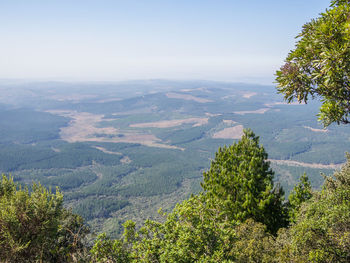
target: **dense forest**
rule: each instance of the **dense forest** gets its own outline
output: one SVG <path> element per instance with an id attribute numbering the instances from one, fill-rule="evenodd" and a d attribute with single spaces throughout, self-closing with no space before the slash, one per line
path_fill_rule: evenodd
<path id="1" fill-rule="evenodd" d="M 53 193 L 38 185 L 33 185 L 30 192 L 27 188 L 22 188 L 11 179 L 3 175 L 0 185 L 0 242 L 1 246 L 0 259 L 6 262 L 350 262 L 350 161 L 339 171 L 326 179 L 321 191 L 313 191 L 306 175 L 301 175 L 300 180 L 286 200 L 281 186 L 273 184 L 273 172 L 269 164 L 265 150 L 259 143 L 259 138 L 250 130 L 245 130 L 241 140 L 228 147 L 220 148 L 211 164 L 210 169 L 203 174 L 202 191 L 179 204 L 168 214 L 161 211 L 162 221 L 147 220 L 141 228 L 136 228 L 136 224 L 131 220 L 124 222 L 124 233 L 120 239 L 111 239 L 101 233 L 92 244 L 88 243 L 89 229 L 84 225 L 81 217 L 64 208 L 62 194 L 57 190 Z"/>
<path id="2" fill-rule="evenodd" d="M 81 215 L 87 218 L 91 216 L 109 216 L 111 211 L 127 206 L 129 196 L 141 193 L 145 196 L 153 194 L 141 187 L 150 182 L 144 181 L 134 185 L 122 186 L 119 190 L 123 199 L 115 201 L 107 193 L 112 190 L 104 180 L 89 190 L 105 194 L 105 198 L 91 204 L 92 196 L 84 196 L 83 192 L 70 192 L 67 198 L 85 198 L 76 208 L 80 216 L 63 206 L 63 195 L 59 188 L 48 190 L 39 183 L 24 187 L 10 175 L 3 174 L 0 183 L 0 261 L 5 262 L 297 262 L 350 262 L 350 155 L 346 155 L 347 162 L 331 176 L 324 175 L 324 181 L 320 190 L 313 190 L 307 174 L 300 174 L 300 180 L 286 197 L 283 189 L 274 179 L 274 172 L 268 159 L 268 155 L 259 138 L 251 129 L 244 129 L 241 139 L 228 146 L 220 147 L 210 165 L 203 173 L 200 190 L 168 212 L 159 210 L 160 220 L 146 220 L 139 228 L 134 221 L 128 220 L 123 224 L 123 234 L 118 238 L 111 238 L 105 233 L 96 236 L 83 221 Z M 349 102 L 350 48 L 349 22 L 350 0 L 333 0 L 329 10 L 305 25 L 294 50 L 290 52 L 285 63 L 277 73 L 278 91 L 284 95 L 287 102 L 297 101 L 307 103 L 310 98 L 320 97 L 322 103 L 318 117 L 325 127 L 333 123 L 349 124 L 350 106 Z M 85 170 L 73 172 L 69 170 L 76 162 L 84 164 L 91 150 L 99 156 L 98 162 L 118 165 L 121 157 L 112 158 L 104 152 L 79 143 L 70 148 L 74 144 L 65 144 L 62 150 L 35 154 L 38 167 L 55 169 L 48 160 L 54 159 L 69 172 L 64 174 L 65 184 L 48 175 L 47 180 L 64 189 L 84 184 L 95 179 L 98 174 Z M 169 181 L 168 188 L 161 188 L 163 192 L 171 191 L 171 187 L 179 183 L 169 170 L 169 177 L 164 179 L 154 174 L 155 191 Z M 117 180 L 134 167 L 126 165 L 121 167 L 116 177 L 111 176 L 110 180 Z M 180 132 L 171 137 L 176 145 L 185 138 Z M 25 157 L 19 155 L 16 166 L 26 165 Z M 201 128 L 192 129 L 194 139 L 202 135 Z M 146 155 L 138 161 L 147 164 L 150 157 Z M 131 147 L 131 153 L 135 145 L 126 144 L 118 147 Z M 6 170 L 15 169 L 3 162 Z M 18 146 L 24 152 L 31 147 Z M 84 181 L 80 180 L 80 173 L 85 173 Z M 59 118 L 58 122 L 65 122 L 65 118 Z M 159 170 L 172 168 L 159 166 Z M 71 158 L 72 148 L 76 158 Z M 184 172 L 192 167 L 183 167 Z M 51 116 L 43 113 L 42 118 Z M 147 173 L 147 169 L 142 169 L 142 173 Z M 160 152 L 158 158 L 164 158 Z"/>

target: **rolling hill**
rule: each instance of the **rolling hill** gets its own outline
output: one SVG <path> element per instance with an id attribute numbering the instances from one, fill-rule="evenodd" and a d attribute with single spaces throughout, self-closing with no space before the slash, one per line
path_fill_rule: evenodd
<path id="1" fill-rule="evenodd" d="M 218 147 L 230 144 L 241 137 L 244 128 L 250 128 L 257 134 L 269 155 L 276 179 L 288 193 L 303 172 L 307 173 L 313 186 L 317 188 L 324 182 L 320 172 L 330 174 L 345 161 L 345 153 L 350 147 L 350 127 L 334 125 L 324 130 L 315 119 L 319 105 L 318 101 L 307 104 L 285 104 L 273 87 L 250 84 L 196 81 L 141 80 L 115 83 L 0 82 L 0 172 L 13 174 L 15 180 L 25 184 L 36 180 L 53 189 L 57 186 L 65 193 L 65 204 L 84 217 L 95 231 L 106 231 L 115 236 L 119 234 L 120 224 L 129 218 L 141 223 L 147 218 L 156 218 L 158 208 L 170 209 L 178 202 L 198 191 L 202 172 L 207 169 Z"/>

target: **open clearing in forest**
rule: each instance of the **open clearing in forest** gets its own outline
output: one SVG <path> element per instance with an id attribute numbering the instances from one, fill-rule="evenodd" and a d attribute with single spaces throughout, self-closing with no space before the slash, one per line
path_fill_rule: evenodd
<path id="1" fill-rule="evenodd" d="M 208 123 L 208 118 L 188 118 L 186 119 L 170 120 L 154 122 L 141 123 L 131 124 L 130 127 L 143 128 L 166 128 L 178 126 L 185 124 L 194 123 L 192 127 L 196 127 L 204 125 Z"/>
<path id="2" fill-rule="evenodd" d="M 302 126 L 305 128 L 310 130 L 314 132 L 319 132 L 324 133 L 328 132 L 328 129 L 318 129 L 307 126 Z"/>
<path id="3" fill-rule="evenodd" d="M 301 105 L 305 105 L 305 103 L 301 102 L 300 103 L 296 101 L 292 102 L 289 102 L 291 103 L 285 102 L 279 102 L 267 103 L 263 104 L 268 107 L 271 107 L 281 105 L 290 106 Z"/>
<path id="4" fill-rule="evenodd" d="M 247 92 L 243 94 L 243 98 L 248 98 L 248 99 L 252 97 L 253 96 L 257 95 L 257 93 L 255 92 Z"/>
<path id="5" fill-rule="evenodd" d="M 221 139 L 239 139 L 242 137 L 243 133 L 243 125 L 237 125 L 237 126 L 226 128 L 220 131 L 213 134 L 212 138 Z"/>
<path id="6" fill-rule="evenodd" d="M 65 101 L 78 102 L 89 99 L 93 99 L 97 97 L 98 96 L 90 94 L 86 94 L 72 93 L 74 94 L 64 95 L 53 95 L 48 98 L 59 101 Z"/>
<path id="7" fill-rule="evenodd" d="M 311 163 L 307 163 L 290 160 L 279 160 L 269 159 L 270 162 L 282 165 L 294 166 L 298 166 L 311 168 L 326 169 L 339 169 L 345 164 L 327 164 Z"/>
<path id="8" fill-rule="evenodd" d="M 212 102 L 212 100 L 207 99 L 193 96 L 188 94 L 183 94 L 170 92 L 165 95 L 169 98 L 176 99 L 190 100 L 201 103 L 205 103 Z"/>
<path id="9" fill-rule="evenodd" d="M 263 114 L 269 110 L 271 109 L 269 108 L 261 108 L 261 109 L 249 111 L 238 111 L 232 112 L 239 115 L 252 114 Z"/>
<path id="10" fill-rule="evenodd" d="M 146 134 L 133 131 L 122 131 L 113 127 L 96 127 L 99 122 L 108 120 L 110 119 L 103 119 L 104 115 L 98 115 L 86 112 L 68 111 L 61 110 L 59 111 L 48 111 L 48 112 L 70 118 L 72 119 L 66 127 L 61 128 L 60 133 L 61 139 L 71 143 L 78 142 L 88 142 L 86 141 L 95 142 L 130 143 L 138 143 L 147 146 L 183 150 L 182 148 L 161 143 L 161 140 L 152 134 Z"/>

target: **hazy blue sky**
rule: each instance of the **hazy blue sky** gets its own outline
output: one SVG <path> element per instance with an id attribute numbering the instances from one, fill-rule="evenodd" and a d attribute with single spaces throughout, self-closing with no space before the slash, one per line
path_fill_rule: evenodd
<path id="1" fill-rule="evenodd" d="M 300 31 L 303 24 L 323 11 L 329 6 L 329 0 L 122 0 L 68 0 L 0 0 L 0 78 L 18 78 L 72 80 L 116 80 L 154 78 L 222 80 L 229 81 L 272 82 L 274 72 L 282 63 L 289 50 L 294 46 L 294 38 Z"/>

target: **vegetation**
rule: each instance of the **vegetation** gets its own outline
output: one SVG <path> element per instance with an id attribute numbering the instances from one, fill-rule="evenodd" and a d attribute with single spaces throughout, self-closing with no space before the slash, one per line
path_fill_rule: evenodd
<path id="1" fill-rule="evenodd" d="M 122 223 L 128 219 L 134 220 L 138 226 L 147 218 L 158 219 L 157 208 L 162 207 L 169 213 L 177 203 L 200 191 L 201 174 L 210 166 L 209 159 L 215 158 L 214 153 L 220 147 L 231 144 L 233 140 L 213 138 L 214 134 L 228 128 L 238 125 L 251 128 L 260 136 L 260 140 L 272 160 L 291 160 L 308 163 L 340 164 L 345 162 L 344 153 L 350 146 L 350 140 L 343 140 L 348 136 L 350 127 L 342 126 L 331 126 L 324 130 L 317 123 L 312 116 L 317 113 L 319 104 L 313 102 L 306 105 L 288 105 L 278 104 L 281 100 L 280 96 L 275 94 L 274 87 L 228 83 L 174 82 L 166 84 L 174 92 L 189 96 L 208 99 L 212 102 L 204 103 L 167 97 L 163 81 L 143 83 L 139 88 L 153 90 L 160 86 L 160 92 L 149 94 L 143 90 L 139 95 L 132 92 L 127 84 L 128 91 L 116 94 L 112 86 L 105 90 L 89 87 L 62 87 L 58 84 L 50 83 L 49 87 L 59 85 L 59 89 L 48 92 L 47 87 L 41 89 L 39 84 L 32 87 L 33 96 L 27 94 L 29 87 L 23 87 L 21 93 L 16 92 L 17 88 L 4 90 L 3 97 L 10 91 L 12 105 L 0 105 L 1 126 L 0 131 L 0 173 L 11 173 L 15 181 L 23 185 L 30 185 L 34 181 L 39 182 L 46 187 L 59 187 L 64 194 L 64 204 L 81 214 L 94 231 L 112 233 L 114 238 L 121 234 L 117 229 L 122 229 Z M 290 166 L 272 161 L 271 165 L 275 172 L 275 180 L 281 184 L 287 194 L 291 191 L 300 174 L 308 173 L 312 187 L 317 189 L 322 185 L 323 179 L 319 172 L 332 174 L 334 167 L 318 167 Z M 69 142 L 62 140 L 60 131 L 75 122 L 72 116 L 84 117 L 84 113 L 105 115 L 100 122 L 93 124 L 97 128 L 91 130 L 91 141 L 95 136 L 97 141 Z M 101 140 L 123 140 L 133 133 L 155 136 L 161 140 L 156 142 L 179 148 L 173 149 L 150 147 L 139 143 L 101 142 Z M 208 123 L 195 127 L 190 123 L 165 128 L 129 127 L 138 123 L 176 120 L 194 118 L 208 119 Z M 234 112 L 254 111 L 262 108 L 270 108 L 263 114 L 252 113 L 240 114 Z M 112 135 L 100 128 L 113 127 L 119 131 Z M 109 208 L 104 211 L 98 208 L 102 202 Z M 243 96 L 247 93 L 253 94 L 249 99 Z M 75 128 L 85 131 L 84 125 Z M 78 98 L 72 102 L 71 97 Z"/>
<path id="2" fill-rule="evenodd" d="M 285 262 L 315 262 L 349 262 L 350 258 L 350 160 L 348 156 L 348 161 L 341 171 L 334 173 L 334 177 L 327 177 L 322 190 L 314 193 L 311 199 L 303 204 L 296 214 L 295 222 L 286 232 L 281 234 L 279 241 L 283 240 L 284 244 L 283 250 Z"/>
<path id="3" fill-rule="evenodd" d="M 130 203 L 126 200 L 115 200 L 112 198 L 98 198 L 91 196 L 87 198 L 86 198 L 77 205 L 74 210 L 76 213 L 80 215 L 87 220 L 90 220 L 94 218 L 108 218 L 112 212 L 119 210 L 128 205 Z"/>
<path id="4" fill-rule="evenodd" d="M 278 89 L 289 103 L 294 99 L 306 103 L 311 98 L 321 97 L 322 103 L 319 116 L 327 128 L 322 130 L 309 116 L 320 105 L 316 103 L 308 107 L 278 104 L 279 98 L 265 90 L 244 86 L 260 96 L 237 96 L 237 90 L 230 94 L 230 84 L 215 84 L 215 88 L 202 90 L 208 83 L 191 83 L 190 88 L 202 88 L 190 91 L 176 91 L 181 94 L 210 99 L 207 103 L 169 98 L 163 92 L 147 94 L 145 84 L 133 83 L 142 92 L 129 96 L 129 84 L 124 83 L 127 92 L 121 92 L 122 100 L 116 100 L 114 88 L 108 86 L 106 96 L 96 93 L 95 97 L 73 103 L 53 99 L 51 92 L 30 91 L 38 96 L 18 96 L 23 105 L 36 105 L 29 109 L 19 108 L 16 97 L 11 97 L 12 106 L 0 105 L 0 171 L 13 173 L 13 177 L 3 175 L 0 184 L 0 262 L 243 262 L 350 262 L 350 156 L 341 170 L 327 177 L 321 190 L 312 190 L 310 185 L 319 186 L 323 182 L 311 163 L 338 164 L 345 162 L 344 153 L 350 146 L 348 126 L 330 127 L 332 122 L 349 123 L 350 108 L 349 103 L 349 24 L 350 2 L 346 0 L 332 1 L 331 8 L 316 19 L 305 25 L 295 49 L 288 55 L 285 65 L 277 73 Z M 69 119 L 45 112 L 53 109 L 105 115 L 106 120 L 95 124 L 95 128 L 118 128 L 118 134 L 112 135 L 102 131 L 91 134 L 90 141 L 71 143 L 60 140 L 60 129 L 69 124 Z M 251 130 L 245 130 L 242 139 L 222 148 L 213 156 L 214 150 L 232 140 L 211 138 L 214 133 L 237 124 L 252 128 L 263 136 L 264 148 Z M 22 186 L 33 180 L 65 190 L 65 202 L 94 226 L 102 224 L 102 229 L 112 229 L 113 237 L 103 232 L 90 245 L 86 240 L 89 230 L 81 217 L 63 207 L 63 194 L 59 189 L 47 190 L 39 184 Z M 198 126 L 185 124 L 169 128 L 138 128 L 129 126 L 139 122 L 180 119 L 190 117 L 208 118 L 208 123 Z M 295 183 L 296 176 L 303 173 L 300 167 L 274 164 L 270 165 L 265 147 L 272 159 L 307 162 L 310 179 L 304 174 L 284 201 L 284 192 L 275 179 L 271 167 L 276 168 L 277 179 L 289 187 Z M 154 148 L 136 143 L 111 143 L 104 139 L 124 139 L 128 133 L 157 136 L 155 141 L 174 148 Z M 156 205 L 165 204 L 167 212 L 159 211 L 160 220 L 143 220 Z M 184 83 L 169 83 L 160 81 L 161 85 L 185 87 Z M 199 175 L 204 170 L 202 188 L 198 189 Z M 255 111 L 267 107 L 267 111 L 262 115 Z M 149 209 L 142 215 L 140 205 Z M 123 221 L 124 233 L 118 236 Z M 210 168 L 206 163 L 213 157 Z M 127 220 L 131 214 L 136 221 Z M 92 142 L 94 135 L 99 140 Z"/>
<path id="5" fill-rule="evenodd" d="M 160 212 L 165 218 L 163 222 L 147 220 L 139 230 L 134 222 L 128 220 L 124 225 L 125 230 L 121 239 L 111 240 L 103 233 L 97 238 L 91 251 L 92 261 L 97 262 L 348 262 L 350 254 L 350 158 L 341 171 L 335 173 L 333 177 L 327 177 L 322 191 L 311 191 L 310 184 L 306 175 L 301 176 L 299 184 L 295 186 L 286 203 L 277 202 L 279 213 L 270 214 L 273 210 L 266 210 L 267 218 L 274 218 L 263 222 L 257 222 L 260 218 L 255 216 L 261 213 L 265 197 L 259 194 L 253 195 L 257 200 L 248 199 L 253 194 L 249 188 L 244 188 L 247 178 L 252 187 L 261 180 L 267 182 L 269 186 L 273 186 L 271 179 L 271 172 L 266 161 L 267 156 L 254 134 L 250 131 L 245 131 L 241 141 L 227 148 L 218 151 L 209 171 L 204 173 L 204 188 L 202 192 L 177 205 L 171 213 L 167 214 Z M 232 192 L 235 187 L 234 182 L 240 182 L 245 194 L 240 198 L 232 199 Z M 245 162 L 252 162 L 252 171 L 239 173 L 233 171 L 243 166 Z M 231 207 L 245 207 L 250 213 L 238 210 L 230 210 Z M 268 195 L 277 200 L 273 190 L 269 187 Z M 279 223 L 285 219 L 288 224 L 283 227 Z M 225 182 L 232 185 L 228 187 L 222 187 Z M 281 211 L 286 212 L 288 216 L 284 217 Z M 239 163 L 232 160 L 241 158 Z M 229 208 L 227 202 L 233 203 Z M 254 206 L 255 202 L 261 206 Z"/>
<path id="6" fill-rule="evenodd" d="M 208 172 L 204 172 L 204 181 L 202 186 L 208 198 L 208 202 L 210 206 L 215 207 L 219 206 L 224 216 L 231 220 L 242 221 L 251 218 L 268 226 L 272 232 L 277 231 L 280 227 L 285 225 L 283 202 L 283 190 L 278 186 L 274 188 L 273 183 L 273 173 L 267 160 L 267 154 L 262 146 L 259 145 L 259 138 L 250 130 L 245 130 L 241 140 L 228 147 L 219 148 Z"/>
<path id="7" fill-rule="evenodd" d="M 84 251 L 83 237 L 88 233 L 88 228 L 83 225 L 82 218 L 63 208 L 63 199 L 62 195 L 58 190 L 54 194 L 44 188 L 39 184 L 34 184 L 31 191 L 26 188 L 22 188 L 12 181 L 12 177 L 8 178 L 3 174 L 0 184 L 0 261 L 5 262 L 65 262 L 73 260 L 76 257 L 80 257 Z"/>
<path id="8" fill-rule="evenodd" d="M 233 145 L 218 151 L 209 171 L 204 173 L 203 191 L 197 195 L 191 197 L 182 203 L 177 205 L 171 213 L 165 214 L 161 212 L 165 219 L 163 223 L 149 220 L 138 230 L 134 222 L 128 221 L 124 224 L 125 230 L 122 239 L 112 241 L 103 234 L 98 237 L 91 251 L 93 258 L 98 262 L 172 262 L 251 262 L 255 260 L 259 262 L 272 262 L 275 255 L 273 250 L 274 235 L 278 229 L 287 224 L 287 219 L 285 215 L 285 207 L 282 202 L 282 192 L 280 188 L 273 188 L 272 174 L 265 151 L 252 131 L 246 130 L 241 140 Z M 246 243 L 252 245 L 247 248 Z"/>
<path id="9" fill-rule="evenodd" d="M 304 175 L 300 177 L 300 182 L 295 186 L 293 190 L 290 194 L 289 196 L 287 206 L 288 204 L 289 221 L 293 223 L 295 222 L 297 217 L 297 213 L 299 212 L 301 205 L 312 197 L 312 192 L 311 185 L 305 173 Z"/>
<path id="10" fill-rule="evenodd" d="M 64 126 L 68 123 L 69 119 L 59 116 L 53 115 L 49 113 L 45 112 L 41 112 L 35 111 L 31 109 L 25 108 L 20 109 L 4 109 L 0 110 L 0 134 L 2 135 L 0 139 L 0 144 L 12 143 L 13 142 L 19 143 L 28 144 L 41 141 L 58 139 L 59 135 L 58 134 L 60 127 Z"/>
<path id="11" fill-rule="evenodd" d="M 180 203 L 169 213 L 159 212 L 164 219 L 160 221 L 147 220 L 140 228 L 131 220 L 124 222 L 124 232 L 121 238 L 112 240 L 105 234 L 99 235 L 91 248 L 84 240 L 88 231 L 81 218 L 62 207 L 63 197 L 58 189 L 54 194 L 39 185 L 34 184 L 30 189 L 22 187 L 3 175 L 0 185 L 0 243 L 2 248 L 0 252 L 0 261 L 19 262 L 251 262 L 348 262 L 350 253 L 350 155 L 346 165 L 331 177 L 327 177 L 321 191 L 312 191 L 307 176 L 303 175 L 289 196 L 288 202 L 283 202 L 283 190 L 279 187 L 274 187 L 272 171 L 267 160 L 267 155 L 258 138 L 251 130 L 245 130 L 242 139 L 230 146 L 219 149 L 208 171 L 204 173 L 203 188 L 201 192 Z M 99 200 L 97 207 L 81 207 L 82 211 L 91 209 L 98 216 L 105 216 L 110 206 L 117 204 L 107 200 Z M 119 206 L 127 205 L 120 201 Z"/>
<path id="12" fill-rule="evenodd" d="M 349 90 L 350 82 L 350 73 L 349 69 L 350 61 L 349 57 L 350 47 L 349 22 L 350 2 L 346 0 L 333 0 L 331 3 L 331 8 L 322 13 L 320 17 L 304 25 L 302 32 L 298 36 L 299 40 L 295 49 L 289 53 L 285 64 L 277 73 L 277 81 L 279 84 L 279 91 L 285 95 L 285 99 L 289 102 L 296 98 L 299 102 L 307 102 L 309 98 L 321 97 L 322 105 L 320 109 L 319 118 L 326 127 L 334 122 L 341 123 L 349 123 L 350 106 L 349 101 L 350 94 Z"/>

